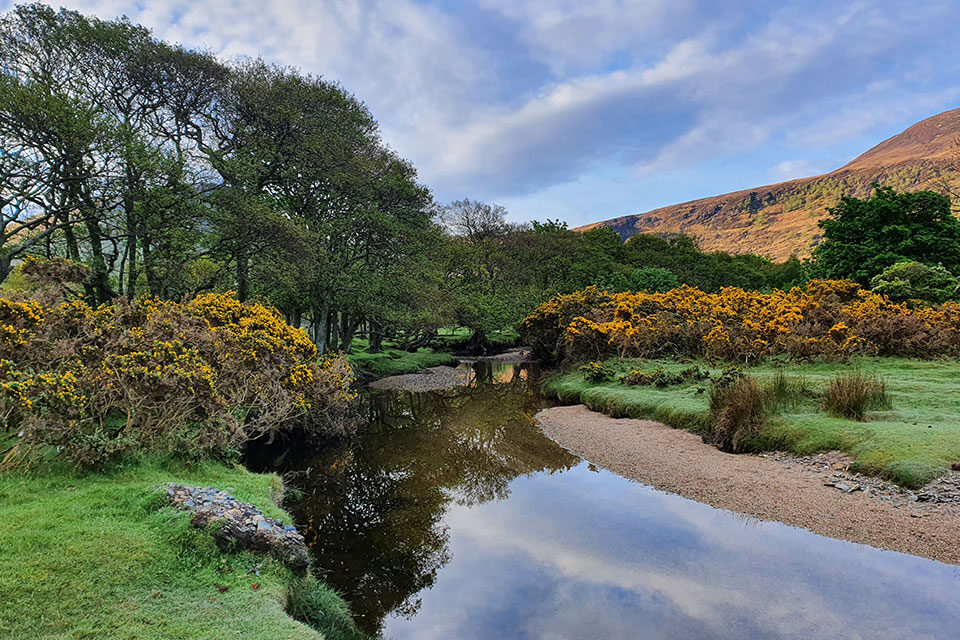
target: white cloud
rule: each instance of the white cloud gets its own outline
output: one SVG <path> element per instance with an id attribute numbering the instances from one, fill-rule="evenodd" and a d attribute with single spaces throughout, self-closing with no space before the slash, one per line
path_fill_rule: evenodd
<path id="1" fill-rule="evenodd" d="M 783 161 L 771 168 L 768 173 L 769 179 L 774 182 L 779 182 L 818 175 L 826 172 L 823 168 L 811 161 L 806 159 L 793 159 Z"/>
<path id="2" fill-rule="evenodd" d="M 444 199 L 465 196 L 498 200 L 572 182 L 601 166 L 620 166 L 642 176 L 754 150 L 778 141 L 790 147 L 794 158 L 810 147 L 829 147 L 950 106 L 960 95 L 952 28 L 960 17 L 960 7 L 946 0 L 904 4 L 890 0 L 805 3 L 801 8 L 757 1 L 731 4 L 691 0 L 598 0 L 589 4 L 572 0 L 482 0 L 462 5 L 396 0 L 214 0 L 206 1 L 74 0 L 70 7 L 109 18 L 122 14 L 155 30 L 158 36 L 196 47 L 205 46 L 226 56 L 258 55 L 339 81 L 368 104 L 383 126 L 385 139 L 419 168 L 423 179 Z"/>

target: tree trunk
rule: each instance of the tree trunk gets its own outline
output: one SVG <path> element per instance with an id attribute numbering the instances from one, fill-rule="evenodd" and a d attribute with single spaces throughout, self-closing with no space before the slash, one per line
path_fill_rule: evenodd
<path id="1" fill-rule="evenodd" d="M 96 302 L 100 304 L 108 302 L 115 296 L 109 285 L 109 274 L 104 260 L 101 233 L 99 223 L 93 215 L 88 213 L 84 215 L 84 223 L 88 232 L 91 251 L 91 256 L 89 261 L 91 270 L 89 281 L 94 293 Z"/>
<path id="2" fill-rule="evenodd" d="M 160 296 L 160 283 L 156 275 L 153 261 L 152 244 L 149 236 L 145 235 L 142 239 L 141 245 L 142 249 L 144 269 L 148 287 L 151 295 L 156 296 Z"/>
<path id="3" fill-rule="evenodd" d="M 330 335 L 328 348 L 331 350 L 338 350 L 340 345 L 339 334 L 340 334 L 339 327 L 339 313 L 334 312 L 329 319 L 330 331 Z"/>
<path id="4" fill-rule="evenodd" d="M 369 342 L 368 351 L 372 353 L 378 353 L 382 351 L 382 345 L 384 337 L 382 326 L 371 320 L 369 324 L 370 325 Z"/>
<path id="5" fill-rule="evenodd" d="M 12 260 L 3 252 L 0 256 L 0 284 L 5 280 L 12 270 Z"/>
<path id="6" fill-rule="evenodd" d="M 249 259 L 245 252 L 238 252 L 236 259 L 237 268 L 236 269 L 237 285 L 238 289 L 237 294 L 239 301 L 243 302 L 247 301 L 249 294 Z"/>
<path id="7" fill-rule="evenodd" d="M 319 310 L 314 310 L 312 321 L 312 327 L 313 339 L 317 349 L 318 353 L 322 354 L 327 351 L 327 338 L 329 311 L 329 304 L 325 301 Z"/>
<path id="8" fill-rule="evenodd" d="M 488 355 L 490 348 L 490 343 L 484 331 L 476 329 L 473 334 L 466 344 L 468 352 L 474 355 Z"/>
<path id="9" fill-rule="evenodd" d="M 359 325 L 359 322 L 354 319 L 348 314 L 342 314 L 341 327 L 341 350 L 345 353 L 351 353 L 352 343 Z"/>

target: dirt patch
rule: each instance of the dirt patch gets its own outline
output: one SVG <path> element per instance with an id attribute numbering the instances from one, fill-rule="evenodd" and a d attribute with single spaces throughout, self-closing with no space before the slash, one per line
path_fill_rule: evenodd
<path id="1" fill-rule="evenodd" d="M 544 433 L 569 451 L 622 476 L 717 507 L 810 530 L 815 533 L 960 565 L 960 506 L 952 502 L 917 501 L 926 490 L 910 493 L 880 481 L 866 481 L 846 470 L 847 460 L 838 455 L 802 459 L 776 453 L 764 456 L 727 454 L 703 442 L 697 435 L 648 420 L 614 419 L 579 405 L 546 409 L 536 414 Z M 852 489 L 851 482 L 867 489 L 847 492 L 844 488 Z"/>
<path id="2" fill-rule="evenodd" d="M 369 383 L 370 388 L 382 390 L 394 390 L 414 392 L 434 391 L 454 388 L 466 385 L 470 378 L 470 371 L 466 369 L 458 369 L 446 366 L 439 366 L 429 368 L 417 373 L 389 376 Z"/>

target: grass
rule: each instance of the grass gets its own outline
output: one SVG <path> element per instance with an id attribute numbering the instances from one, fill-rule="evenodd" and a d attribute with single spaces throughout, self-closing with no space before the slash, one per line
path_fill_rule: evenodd
<path id="1" fill-rule="evenodd" d="M 801 455 L 827 450 L 842 450 L 854 456 L 854 470 L 887 478 L 907 487 L 917 488 L 942 474 L 951 464 L 960 460 L 960 394 L 955 393 L 960 379 L 960 362 L 955 360 L 919 361 L 900 358 L 860 359 L 852 363 L 764 364 L 744 370 L 767 388 L 782 388 L 774 394 L 773 415 L 751 445 L 756 449 L 785 449 Z M 671 387 L 627 386 L 613 380 L 589 383 L 578 370 L 555 375 L 545 384 L 544 391 L 564 402 L 582 402 L 590 408 L 617 417 L 647 417 L 702 434 L 710 433 L 709 382 L 689 382 Z M 853 370 L 884 382 L 890 409 L 868 411 L 861 421 L 832 416 L 821 408 L 821 398 L 838 375 L 848 376 Z M 675 373 L 690 365 L 669 361 L 612 360 L 605 362 L 619 376 L 633 369 L 652 371 L 659 367 Z M 699 363 L 716 375 L 719 368 Z"/>
<path id="2" fill-rule="evenodd" d="M 348 355 L 348 360 L 359 376 L 378 377 L 413 373 L 429 367 L 444 365 L 454 365 L 458 362 L 454 356 L 448 353 L 438 352 L 428 348 L 422 348 L 414 352 L 409 352 L 391 348 L 386 348 L 382 351 L 377 353 L 369 353 L 364 349 L 356 349 L 354 353 Z"/>
<path id="3" fill-rule="evenodd" d="M 189 468 L 155 460 L 116 466 L 104 473 L 82 473 L 66 469 L 0 473 L 0 591 L 4 605 L 0 609 L 0 636 L 26 640 L 44 638 L 190 639 L 253 638 L 335 639 L 358 637 L 341 631 L 352 627 L 344 602 L 312 578 L 300 579 L 279 562 L 254 552 L 221 552 L 209 534 L 190 525 L 190 515 L 167 506 L 153 486 L 172 481 L 225 489 L 239 499 L 256 505 L 273 518 L 290 519 L 274 502 L 280 490 L 280 479 L 210 462 Z M 327 593 L 322 603 L 331 632 L 325 635 L 290 617 L 284 609 L 289 595 L 305 588 Z"/>
<path id="4" fill-rule="evenodd" d="M 381 377 L 414 373 L 430 367 L 445 365 L 454 366 L 459 360 L 446 350 L 455 351 L 470 339 L 473 331 L 463 328 L 447 328 L 439 330 L 433 342 L 438 348 L 420 348 L 415 353 L 397 349 L 394 343 L 384 342 L 382 351 L 370 354 L 368 339 L 360 337 L 355 338 L 352 345 L 352 353 L 348 354 L 348 360 L 359 377 Z M 519 335 L 513 328 L 495 332 L 489 336 L 491 344 L 504 348 L 515 344 Z"/>
<path id="5" fill-rule="evenodd" d="M 822 406 L 830 414 L 834 416 L 863 421 L 867 419 L 868 410 L 877 409 L 891 409 L 892 405 L 886 391 L 886 383 L 875 376 L 856 371 L 849 375 L 837 376 L 829 385 L 823 396 Z"/>

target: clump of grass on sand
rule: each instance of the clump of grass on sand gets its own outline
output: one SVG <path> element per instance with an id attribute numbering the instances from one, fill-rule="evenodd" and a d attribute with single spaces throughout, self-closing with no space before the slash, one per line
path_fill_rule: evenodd
<path id="1" fill-rule="evenodd" d="M 758 435 L 765 425 L 767 414 L 767 395 L 754 378 L 745 376 L 729 384 L 714 386 L 710 399 L 711 440 L 720 448 L 727 451 L 737 452 L 750 447 L 747 443 Z"/>

